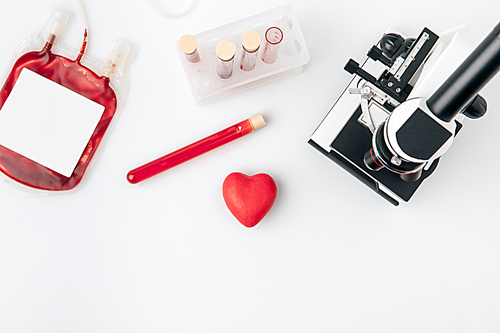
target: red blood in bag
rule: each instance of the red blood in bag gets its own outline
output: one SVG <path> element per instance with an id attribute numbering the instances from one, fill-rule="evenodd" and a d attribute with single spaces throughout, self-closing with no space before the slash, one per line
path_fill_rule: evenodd
<path id="1" fill-rule="evenodd" d="M 66 191 L 74 188 L 79 184 L 95 153 L 109 125 L 115 114 L 117 105 L 117 99 L 113 89 L 109 86 L 110 81 L 108 77 L 99 76 L 91 70 L 79 63 L 80 57 L 75 60 L 51 53 L 52 44 L 48 43 L 40 52 L 30 52 L 23 55 L 16 61 L 2 88 L 0 98 L 0 111 L 6 101 L 16 82 L 22 70 L 26 68 L 79 94 L 103 106 L 105 110 L 88 143 L 72 175 L 68 178 L 6 148 L 0 145 L 0 171 L 17 182 L 38 189 L 52 191 Z"/>

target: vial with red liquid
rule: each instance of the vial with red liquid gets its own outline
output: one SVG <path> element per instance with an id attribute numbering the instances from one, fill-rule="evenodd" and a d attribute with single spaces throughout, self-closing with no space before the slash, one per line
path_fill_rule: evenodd
<path id="1" fill-rule="evenodd" d="M 242 37 L 242 54 L 240 66 L 240 69 L 244 71 L 249 71 L 254 69 L 256 62 L 261 42 L 261 36 L 257 31 L 253 30 L 249 30 L 244 33 Z"/>
<path id="2" fill-rule="evenodd" d="M 265 34 L 265 45 L 262 56 L 262 60 L 267 64 L 271 64 L 275 62 L 279 51 L 280 45 L 283 39 L 283 33 L 281 29 L 277 27 L 270 27 Z"/>
<path id="3" fill-rule="evenodd" d="M 226 79 L 230 78 L 233 72 L 234 60 L 235 53 L 236 47 L 234 43 L 228 40 L 221 40 L 216 47 L 216 53 L 218 58 L 217 61 L 217 67 L 216 72 L 218 77 L 222 79 Z"/>
<path id="4" fill-rule="evenodd" d="M 182 36 L 179 41 L 178 44 L 179 49 L 183 52 L 187 61 L 191 63 L 196 63 L 200 61 L 201 60 L 197 47 L 197 42 L 195 38 L 191 35 L 185 34 L 187 35 Z"/>

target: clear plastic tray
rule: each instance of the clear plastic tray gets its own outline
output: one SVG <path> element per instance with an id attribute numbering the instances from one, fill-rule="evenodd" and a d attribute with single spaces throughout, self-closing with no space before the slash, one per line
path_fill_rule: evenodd
<path id="1" fill-rule="evenodd" d="M 187 61 L 184 53 L 179 49 L 177 40 L 176 47 L 194 98 L 195 105 L 200 106 L 260 85 L 302 72 L 303 66 L 309 62 L 310 56 L 294 10 L 291 4 L 285 5 L 214 29 L 193 35 L 197 41 L 197 47 L 201 60 L 195 64 Z M 259 32 L 262 40 L 256 65 L 252 71 L 244 71 L 240 69 L 240 64 L 242 49 L 241 40 L 243 33 L 248 30 L 255 30 Z M 234 60 L 234 67 L 232 76 L 227 79 L 221 79 L 216 75 L 217 57 L 215 50 L 218 41 L 227 39 L 235 43 L 237 49 Z M 264 35 L 267 29 L 272 26 L 278 26 L 284 34 L 276 61 L 272 64 L 265 64 L 261 58 L 261 53 L 264 49 L 265 43 Z"/>

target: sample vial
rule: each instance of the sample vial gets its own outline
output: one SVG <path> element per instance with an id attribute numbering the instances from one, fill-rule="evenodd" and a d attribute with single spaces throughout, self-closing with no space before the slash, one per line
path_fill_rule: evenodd
<path id="1" fill-rule="evenodd" d="M 250 71 L 255 67 L 257 56 L 261 41 L 261 36 L 257 31 L 253 30 L 249 30 L 244 33 L 242 37 L 242 48 L 243 46 L 240 68 L 245 71 Z"/>
<path id="2" fill-rule="evenodd" d="M 200 57 L 197 48 L 197 42 L 195 38 L 191 35 L 186 35 L 182 36 L 179 41 L 178 44 L 179 49 L 185 54 L 186 60 L 192 63 L 195 63 L 200 61 Z"/>
<path id="3" fill-rule="evenodd" d="M 236 47 L 234 43 L 228 40 L 221 40 L 216 47 L 216 53 L 218 57 L 217 64 L 217 74 L 219 78 L 224 79 L 228 79 L 232 74 L 233 70 L 234 58 Z"/>
<path id="4" fill-rule="evenodd" d="M 264 50 L 263 49 L 262 59 L 265 63 L 270 64 L 275 63 L 281 43 L 283 39 L 283 33 L 280 28 L 276 27 L 270 27 L 265 34 L 265 38 L 266 42 Z"/>

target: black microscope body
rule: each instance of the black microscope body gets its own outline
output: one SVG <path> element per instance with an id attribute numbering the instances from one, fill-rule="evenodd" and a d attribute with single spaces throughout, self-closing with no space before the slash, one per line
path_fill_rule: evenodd
<path id="1" fill-rule="evenodd" d="M 486 101 L 478 93 L 500 69 L 500 23 L 489 35 L 480 42 L 480 37 L 474 49 L 453 48 L 457 45 L 471 45 L 470 34 L 463 33 L 460 29 L 445 35 L 443 43 L 438 36 L 426 27 L 417 38 L 404 38 L 400 33 L 386 33 L 377 44 L 370 49 L 366 60 L 361 66 L 351 58 L 344 69 L 355 76 L 308 141 L 311 145 L 394 205 L 408 201 L 426 178 L 434 172 L 442 155 L 446 152 L 461 129 L 464 118 L 479 119 L 486 113 Z M 450 71 L 450 63 L 457 63 Z"/>

